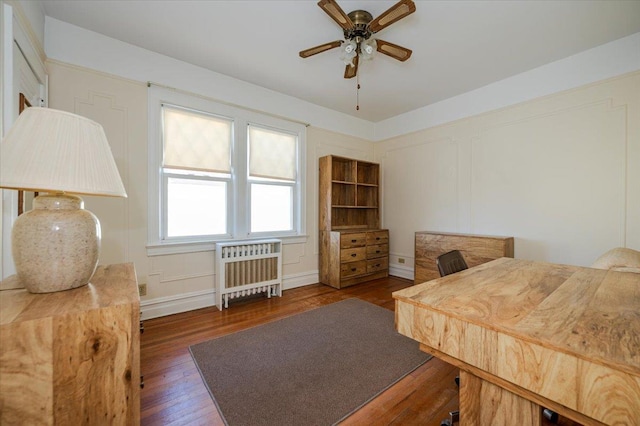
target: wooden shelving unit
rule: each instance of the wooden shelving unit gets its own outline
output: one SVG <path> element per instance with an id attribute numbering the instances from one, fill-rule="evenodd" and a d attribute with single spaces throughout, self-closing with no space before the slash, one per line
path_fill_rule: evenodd
<path id="1" fill-rule="evenodd" d="M 379 164 L 336 156 L 320 157 L 320 224 L 320 281 L 325 284 L 340 288 L 368 280 L 388 276 L 388 230 L 380 230 L 380 207 L 379 196 L 380 168 Z"/>

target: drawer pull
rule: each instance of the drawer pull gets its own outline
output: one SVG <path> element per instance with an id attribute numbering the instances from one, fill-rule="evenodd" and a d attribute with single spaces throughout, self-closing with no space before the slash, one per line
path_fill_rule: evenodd
<path id="1" fill-rule="evenodd" d="M 352 243 L 356 243 L 358 241 L 356 239 L 352 239 L 351 241 Z"/>
<path id="2" fill-rule="evenodd" d="M 354 272 L 358 269 L 355 268 L 351 268 L 351 271 Z"/>
<path id="3" fill-rule="evenodd" d="M 377 249 L 376 254 L 381 252 L 382 251 L 378 250 Z"/>
<path id="4" fill-rule="evenodd" d="M 380 237 L 376 237 L 376 240 L 380 240 L 381 238 Z"/>
<path id="5" fill-rule="evenodd" d="M 354 253 L 353 254 L 352 252 L 351 257 L 355 257 L 358 255 Z"/>

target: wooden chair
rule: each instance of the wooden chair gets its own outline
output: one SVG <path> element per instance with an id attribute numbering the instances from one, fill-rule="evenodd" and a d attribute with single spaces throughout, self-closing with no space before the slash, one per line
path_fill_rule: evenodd
<path id="1" fill-rule="evenodd" d="M 461 253 L 457 250 L 453 250 L 437 257 L 436 262 L 441 277 L 455 273 L 463 270 L 468 269 L 468 267 L 464 258 Z"/>

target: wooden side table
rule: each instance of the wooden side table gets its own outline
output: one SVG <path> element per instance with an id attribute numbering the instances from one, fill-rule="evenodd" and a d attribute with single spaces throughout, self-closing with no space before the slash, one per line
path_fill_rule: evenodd
<path id="1" fill-rule="evenodd" d="M 99 267 L 87 286 L 61 292 L 42 294 L 32 294 L 23 289 L 0 291 L 0 420 L 0 424 L 68 424 L 81 425 L 110 424 L 137 425 L 140 419 L 140 370 L 139 359 L 140 337 L 140 303 L 134 264 L 128 263 Z"/>

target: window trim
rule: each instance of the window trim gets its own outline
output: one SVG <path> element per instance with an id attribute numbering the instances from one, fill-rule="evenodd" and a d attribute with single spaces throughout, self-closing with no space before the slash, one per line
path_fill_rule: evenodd
<path id="1" fill-rule="evenodd" d="M 306 232 L 306 125 L 264 113 L 250 110 L 179 91 L 153 85 L 149 85 L 148 94 L 148 199 L 147 254 L 150 256 L 215 250 L 215 242 L 258 239 L 270 236 L 282 239 L 284 244 L 305 243 L 308 236 Z M 232 161 L 232 175 L 229 182 L 231 194 L 228 207 L 231 235 L 220 238 L 203 238 L 197 237 L 175 238 L 169 241 L 162 239 L 163 226 L 162 203 L 164 201 L 162 180 L 164 175 L 161 168 L 163 147 L 161 137 L 162 128 L 161 111 L 162 104 L 167 104 L 216 116 L 229 118 L 233 120 Z M 291 133 L 297 135 L 297 168 L 298 177 L 293 185 L 294 189 L 293 212 L 294 232 L 276 233 L 249 233 L 250 209 L 249 186 L 252 181 L 248 175 L 248 157 L 247 130 L 249 124 Z"/>

